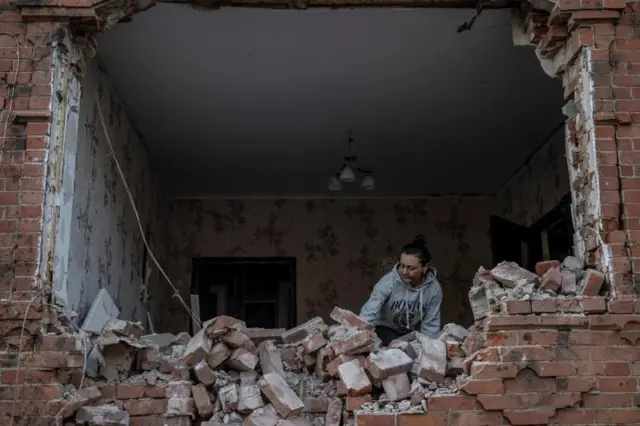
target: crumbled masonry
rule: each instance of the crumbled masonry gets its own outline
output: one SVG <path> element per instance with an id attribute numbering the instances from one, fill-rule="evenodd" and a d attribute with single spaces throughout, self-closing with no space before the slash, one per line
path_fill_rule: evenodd
<path id="1" fill-rule="evenodd" d="M 65 418 L 74 418 L 77 425 L 130 425 L 130 418 L 142 412 L 159 416 L 164 425 L 192 425 L 215 426 L 244 424 L 250 426 L 335 426 L 354 424 L 354 412 L 421 413 L 428 411 L 428 398 L 443 395 L 469 394 L 473 392 L 470 367 L 486 343 L 473 326 L 470 330 L 456 324 L 446 324 L 436 340 L 414 331 L 383 348 L 372 327 L 352 312 L 336 307 L 330 316 L 338 324 L 328 325 L 318 316 L 290 330 L 270 330 L 248 329 L 243 321 L 225 315 L 206 321 L 196 336 L 159 334 L 141 336 L 141 325 L 120 320 L 110 320 L 100 335 L 92 338 L 98 361 L 97 371 L 88 373 L 84 387 L 76 392 L 72 388 L 66 398 L 75 397 L 62 413 Z M 604 280 L 603 275 L 595 270 L 581 270 L 576 259 L 568 258 L 562 263 L 556 261 L 540 262 L 534 274 L 510 262 L 502 262 L 490 271 L 479 268 L 469 295 L 477 325 L 492 314 L 531 314 L 531 301 L 572 300 L 599 294 Z M 129 397 L 133 399 L 115 399 L 102 391 L 115 384 L 118 397 Z M 165 395 L 165 399 L 154 399 L 154 393 Z"/>

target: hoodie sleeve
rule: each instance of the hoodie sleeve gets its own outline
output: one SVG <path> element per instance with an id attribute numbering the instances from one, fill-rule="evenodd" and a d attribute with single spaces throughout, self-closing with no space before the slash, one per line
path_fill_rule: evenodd
<path id="1" fill-rule="evenodd" d="M 386 276 L 381 279 L 378 282 L 375 286 L 369 298 L 362 308 L 359 315 L 361 319 L 370 323 L 379 324 L 381 320 L 381 313 L 383 305 L 388 299 L 391 293 L 392 283 Z"/>
<path id="2" fill-rule="evenodd" d="M 431 338 L 437 338 L 440 332 L 440 327 L 441 323 L 440 316 L 440 310 L 442 299 L 442 291 L 440 286 L 438 283 L 437 291 L 433 294 L 425 312 L 423 314 L 423 319 L 421 327 L 421 332 Z"/>

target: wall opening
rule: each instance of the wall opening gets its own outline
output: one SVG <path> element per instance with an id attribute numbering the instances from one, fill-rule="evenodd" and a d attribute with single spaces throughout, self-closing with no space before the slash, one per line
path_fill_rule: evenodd
<path id="1" fill-rule="evenodd" d="M 295 323 L 296 304 L 295 300 L 296 282 L 296 258 L 195 258 L 193 262 L 193 275 L 192 294 L 198 296 L 198 308 L 202 322 L 220 315 L 228 315 L 245 321 L 248 327 L 269 328 L 291 328 Z"/>

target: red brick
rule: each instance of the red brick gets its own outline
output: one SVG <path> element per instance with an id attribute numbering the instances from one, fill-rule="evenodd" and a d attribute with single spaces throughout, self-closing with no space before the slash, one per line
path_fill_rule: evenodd
<path id="1" fill-rule="evenodd" d="M 640 410 L 637 408 L 633 408 L 629 409 L 616 409 L 596 410 L 595 415 L 596 423 L 601 424 L 623 424 L 640 423 Z"/>
<path id="2" fill-rule="evenodd" d="M 629 314 L 633 313 L 634 300 L 610 300 L 608 303 L 608 311 L 613 314 Z"/>
<path id="3" fill-rule="evenodd" d="M 633 394 L 617 393 L 619 394 L 587 394 L 583 396 L 584 408 L 617 408 L 615 407 L 625 408 L 633 406 Z"/>
<path id="4" fill-rule="evenodd" d="M 558 410 L 555 419 L 557 424 L 562 425 L 569 424 L 573 425 L 574 424 L 578 425 L 593 424 L 595 415 L 593 410 L 578 409 L 570 408 L 565 408 L 567 409 Z"/>
<path id="5" fill-rule="evenodd" d="M 460 390 L 469 395 L 486 394 L 501 394 L 504 392 L 506 383 L 510 380 L 506 380 L 503 386 L 503 379 L 493 379 L 481 380 L 467 379 L 458 381 L 458 386 Z"/>
<path id="6" fill-rule="evenodd" d="M 551 345 L 557 343 L 560 335 L 560 331 L 542 330 L 537 330 L 535 331 L 523 331 L 519 332 L 519 340 L 521 344 L 534 345 L 543 345 L 541 346 Z"/>
<path id="7" fill-rule="evenodd" d="M 503 414 L 506 419 L 508 419 L 511 425 L 530 425 L 547 424 L 549 423 L 549 419 L 555 415 L 555 409 L 549 408 L 535 408 L 537 409 L 519 410 L 504 410 Z"/>
<path id="8" fill-rule="evenodd" d="M 597 381 L 595 377 L 581 377 L 557 377 L 555 380 L 555 387 L 556 391 L 561 392 L 578 392 L 582 393 L 591 391 L 593 389 L 597 386 Z"/>
<path id="9" fill-rule="evenodd" d="M 514 315 L 527 314 L 531 313 L 531 302 L 528 300 L 509 300 L 501 302 L 501 310 L 503 314 L 510 315 Z"/>
<path id="10" fill-rule="evenodd" d="M 556 299 L 547 299 L 545 300 L 531 300 L 531 309 L 533 313 L 556 313 L 558 306 Z"/>
<path id="11" fill-rule="evenodd" d="M 636 377 L 599 377 L 598 380 L 598 390 L 601 392 L 633 392 L 637 391 L 638 387 L 638 381 Z"/>
<path id="12" fill-rule="evenodd" d="M 398 414 L 397 419 L 397 423 L 395 426 L 448 426 L 448 413 L 444 412 L 431 412 L 423 414 Z M 385 422 L 384 424 L 361 423 L 358 419 L 359 413 L 356 417 L 356 426 L 394 426 L 393 422 L 394 418 L 390 416 L 392 423 Z"/>
<path id="13" fill-rule="evenodd" d="M 355 418 L 355 422 L 356 426 L 395 426 L 395 414 L 388 413 L 378 414 L 374 414 L 356 413 Z M 418 426 L 417 422 L 416 424 L 409 421 L 405 421 L 402 426 Z M 433 423 L 434 426 L 441 426 L 436 423 Z"/>
<path id="14" fill-rule="evenodd" d="M 475 398 L 471 396 L 461 395 L 440 395 L 440 396 L 427 397 L 427 409 L 430 411 L 440 411 L 453 410 L 457 411 L 462 410 L 475 410 Z"/>

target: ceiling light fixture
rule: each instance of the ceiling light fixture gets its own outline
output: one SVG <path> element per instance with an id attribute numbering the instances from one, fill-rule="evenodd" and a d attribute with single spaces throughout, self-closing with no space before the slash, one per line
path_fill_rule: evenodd
<path id="1" fill-rule="evenodd" d="M 352 183 L 356 181 L 356 171 L 365 175 L 362 181 L 361 185 L 364 190 L 370 191 L 375 188 L 375 182 L 371 171 L 354 166 L 357 161 L 357 156 L 352 152 L 352 148 L 354 141 L 351 130 L 349 131 L 348 142 L 348 152 L 344 157 L 344 163 L 336 176 L 332 176 L 329 181 L 329 191 L 338 191 L 342 190 L 342 183 Z"/>

